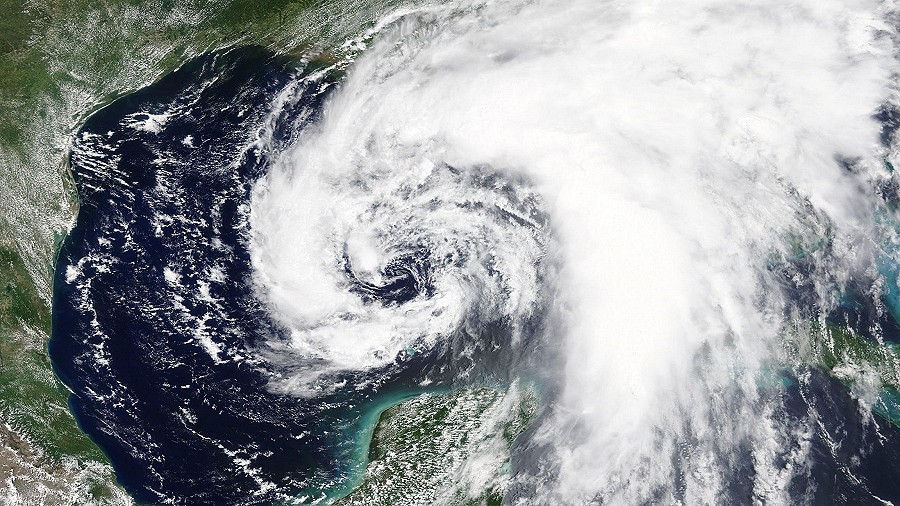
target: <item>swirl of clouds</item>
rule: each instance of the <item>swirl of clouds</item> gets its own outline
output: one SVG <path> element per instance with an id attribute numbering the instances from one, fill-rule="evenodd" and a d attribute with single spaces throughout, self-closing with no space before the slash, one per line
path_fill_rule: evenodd
<path id="1" fill-rule="evenodd" d="M 882 204 L 873 187 L 886 176 L 882 128 L 872 115 L 895 98 L 892 78 L 899 72 L 889 3 L 868 0 L 627 2 L 548 0 L 524 3 L 500 0 L 406 9 L 386 18 L 359 42 L 369 45 L 326 106 L 320 123 L 308 129 L 256 186 L 251 207 L 253 264 L 259 292 L 290 332 L 289 352 L 315 363 L 278 386 L 302 396 L 316 395 L 344 373 L 387 367 L 407 350 L 428 351 L 460 327 L 493 318 L 513 328 L 507 344 L 513 351 L 531 330 L 560 356 L 529 361 L 553 382 L 546 409 L 525 444 L 540 451 L 541 461 L 522 465 L 515 478 L 538 502 L 574 504 L 592 500 L 630 504 L 677 498 L 690 503 L 717 504 L 726 491 L 735 458 L 751 450 L 754 498 L 773 504 L 791 502 L 785 483 L 808 471 L 811 424 L 785 420 L 758 384 L 764 369 L 784 363 L 786 331 L 834 308 L 843 282 L 873 267 L 874 215 Z M 802 298 L 787 290 L 771 259 L 790 257 L 797 243 L 810 244 L 827 234 L 833 239 L 829 249 L 811 257 Z M 384 287 L 403 277 L 422 289 L 404 304 L 376 303 L 348 288 L 348 271 L 365 286 Z M 403 262 L 421 250 L 430 266 L 420 272 Z M 673 454 L 680 454 L 680 480 L 673 480 Z M 524 324 L 548 306 L 540 327 Z"/>

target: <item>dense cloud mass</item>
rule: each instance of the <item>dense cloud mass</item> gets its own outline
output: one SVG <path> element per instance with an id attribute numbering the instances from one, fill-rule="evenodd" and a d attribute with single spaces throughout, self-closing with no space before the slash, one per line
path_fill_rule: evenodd
<path id="1" fill-rule="evenodd" d="M 328 102 L 318 123 L 305 131 L 256 185 L 250 205 L 251 248 L 256 290 L 290 335 L 267 346 L 301 364 L 269 387 L 305 398 L 328 391 L 357 372 L 378 369 L 453 342 L 456 355 L 472 357 L 477 343 L 458 340 L 461 327 L 474 342 L 480 324 L 495 323 L 506 329 L 501 345 L 513 359 L 501 365 L 547 383 L 546 407 L 533 429 L 517 442 L 514 487 L 522 504 L 549 504 L 677 502 L 715 505 L 739 488 L 755 500 L 775 504 L 809 500 L 816 492 L 811 440 L 817 429 L 812 403 L 806 415 L 789 416 L 782 397 L 767 389 L 765 380 L 783 370 L 796 375 L 817 358 L 808 338 L 838 309 L 848 285 L 866 279 L 868 302 L 877 307 L 892 280 L 881 266 L 892 254 L 893 229 L 878 226 L 892 212 L 883 188 L 890 180 L 891 136 L 876 116 L 892 106 L 897 66 L 892 4 L 873 1 L 622 2 L 551 0 L 475 2 L 398 11 L 352 44 L 366 48 Z M 878 387 L 866 388 L 866 370 L 852 372 L 861 423 L 871 420 Z M 456 375 L 480 374 L 475 358 Z"/>
<path id="2" fill-rule="evenodd" d="M 51 358 L 80 426 L 109 456 L 121 484 L 139 501 L 150 504 L 492 504 L 541 505 L 610 504 L 877 504 L 900 501 L 900 188 L 896 131 L 899 127 L 897 15 L 891 2 L 860 1 L 620 3 L 585 0 L 476 0 L 396 8 L 338 47 L 309 46 L 288 55 L 253 46 L 205 53 L 154 83 L 96 111 L 73 138 L 70 160 L 80 199 L 79 219 L 61 249 L 55 280 Z"/>

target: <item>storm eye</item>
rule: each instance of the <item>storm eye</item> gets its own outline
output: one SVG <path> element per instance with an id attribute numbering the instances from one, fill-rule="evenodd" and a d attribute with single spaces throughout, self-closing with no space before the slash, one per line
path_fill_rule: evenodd
<path id="1" fill-rule="evenodd" d="M 420 248 L 414 251 L 394 257 L 381 269 L 379 276 L 375 276 L 370 279 L 364 279 L 354 270 L 349 256 L 345 254 L 343 260 L 345 273 L 351 283 L 350 290 L 358 294 L 367 302 L 378 302 L 386 306 L 399 305 L 410 301 L 420 296 L 429 297 L 433 294 L 432 278 L 431 274 L 432 268 L 429 258 L 429 251 L 425 248 Z"/>

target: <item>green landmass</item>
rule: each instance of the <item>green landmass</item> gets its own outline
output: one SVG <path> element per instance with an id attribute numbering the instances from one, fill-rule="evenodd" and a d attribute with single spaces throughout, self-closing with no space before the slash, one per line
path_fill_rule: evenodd
<path id="1" fill-rule="evenodd" d="M 534 389 L 514 385 L 505 391 L 491 388 L 468 388 L 441 395 L 425 394 L 385 410 L 381 415 L 371 441 L 368 465 L 363 483 L 350 494 L 334 504 L 341 506 L 440 505 L 492 506 L 500 504 L 507 485 L 510 447 L 533 419 L 539 405 Z"/>
<path id="2" fill-rule="evenodd" d="M 816 352 L 819 366 L 830 374 L 858 391 L 860 398 L 867 398 L 875 412 L 896 426 L 900 427 L 900 349 L 894 344 L 863 335 L 846 325 L 828 323 L 823 326 L 814 326 L 812 333 L 813 348 Z"/>
<path id="3" fill-rule="evenodd" d="M 826 322 L 815 320 L 803 326 L 796 326 L 786 333 L 783 343 L 786 354 L 785 363 L 800 372 L 815 367 L 838 379 L 853 390 L 862 403 L 868 402 L 875 412 L 900 428 L 900 348 L 895 344 L 861 331 L 846 323 Z M 777 372 L 770 371 L 760 379 L 763 387 L 783 387 L 793 383 Z"/>
<path id="4" fill-rule="evenodd" d="M 77 200 L 65 159 L 71 135 L 91 112 L 122 95 L 149 84 L 200 53 L 225 47 L 247 44 L 263 45 L 283 54 L 321 53 L 309 41 L 328 47 L 370 23 L 385 6 L 376 2 L 324 2 L 276 0 L 149 1 L 137 0 L 33 0 L 0 0 L 0 275 L 0 483 L 0 502 L 54 504 L 127 503 L 131 501 L 114 484 L 112 471 L 101 452 L 78 429 L 66 405 L 67 394 L 52 374 L 46 350 L 49 333 L 52 275 L 59 238 L 70 228 L 77 210 Z"/>
<path id="5" fill-rule="evenodd" d="M 59 388 L 52 373 L 48 356 L 41 344 L 41 339 L 49 333 L 50 325 L 49 310 L 39 297 L 19 255 L 12 251 L 0 248 L 0 326 L 9 336 L 0 343 L 0 415 L 7 424 L 24 429 L 31 438 L 43 442 L 42 448 L 49 458 L 59 459 L 68 456 L 78 456 L 98 461 L 103 461 L 102 453 L 80 432 L 72 429 L 71 418 L 66 409 L 60 409 L 58 401 L 65 399 L 65 392 Z M 18 339 L 14 337 L 18 329 L 19 333 Z"/>
<path id="6" fill-rule="evenodd" d="M 827 321 L 821 317 L 788 329 L 782 344 L 788 356 L 784 363 L 802 371 L 812 366 L 816 367 L 841 381 L 855 391 L 860 398 L 870 402 L 875 412 L 900 427 L 900 346 L 882 339 L 877 329 L 859 329 L 847 322 Z M 827 217 L 816 216 L 809 219 L 807 233 L 797 233 L 784 238 L 788 251 L 773 255 L 769 263 L 770 268 L 778 269 L 782 265 L 803 260 L 829 246 L 833 240 L 834 231 Z M 900 232 L 896 224 L 900 216 L 887 208 L 876 211 L 875 218 L 877 232 L 882 238 L 897 237 Z M 880 297 L 888 305 L 890 293 L 888 288 Z M 889 268 L 880 273 L 890 281 Z M 772 377 L 763 381 L 772 385 Z M 885 160 L 886 168 L 893 169 Z M 885 311 L 891 312 L 891 307 L 885 307 Z M 889 251 L 881 253 L 891 256 Z M 807 211 L 813 211 L 811 205 Z"/>
<path id="7" fill-rule="evenodd" d="M 115 484 L 110 466 L 100 451 L 78 429 L 66 405 L 67 393 L 52 374 L 46 350 L 49 333 L 52 274 L 60 236 L 71 227 L 78 203 L 65 161 L 71 135 L 90 113 L 119 96 L 149 84 L 200 53 L 228 46 L 258 43 L 283 54 L 319 53 L 321 58 L 343 58 L 326 50 L 367 25 L 392 2 L 323 2 L 276 0 L 145 1 L 141 0 L 0 0 L 0 305 L 0 484 L 0 502 L 11 504 L 129 504 L 131 499 Z M 374 436 L 365 482 L 339 504 L 401 504 L 392 500 L 439 498 L 473 504 L 497 504 L 502 496 L 504 462 L 511 444 L 534 414 L 536 400 L 529 390 L 468 389 L 443 396 L 424 396 L 384 411 Z M 837 326 L 805 336 L 817 366 L 850 382 L 873 378 L 894 393 L 900 386 L 895 348 Z M 486 458 L 486 482 L 465 474 L 461 455 L 468 451 L 479 457 L 479 447 L 496 450 Z"/>
<path id="8" fill-rule="evenodd" d="M 864 336 L 847 326 L 829 323 L 822 327 L 814 328 L 812 332 L 821 367 L 839 377 L 852 379 L 854 371 L 865 371 L 873 377 L 879 387 L 897 389 L 900 385 L 900 360 L 896 346 Z"/>

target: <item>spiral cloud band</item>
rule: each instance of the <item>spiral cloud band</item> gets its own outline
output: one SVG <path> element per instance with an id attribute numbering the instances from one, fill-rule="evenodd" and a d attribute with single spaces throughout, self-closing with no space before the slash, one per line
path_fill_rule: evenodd
<path id="1" fill-rule="evenodd" d="M 366 29 L 339 46 L 280 55 L 261 47 L 228 48 L 199 56 L 154 83 L 96 111 L 73 138 L 70 160 L 81 203 L 77 223 L 62 245 L 55 277 L 50 356 L 80 426 L 108 455 L 120 482 L 139 502 L 150 504 L 516 504 L 882 504 L 900 501 L 900 187 L 897 174 L 899 16 L 893 3 L 874 0 L 707 1 L 463 0 L 386 7 L 366 2 Z"/>
<path id="2" fill-rule="evenodd" d="M 872 279 L 869 299 L 880 298 L 877 272 L 887 232 L 876 225 L 887 205 L 881 188 L 893 178 L 884 161 L 893 157 L 891 132 L 876 117 L 895 100 L 893 82 L 898 70 L 891 4 L 872 1 L 622 2 L 549 0 L 472 2 L 403 10 L 354 43 L 367 47 L 326 105 L 319 122 L 305 131 L 255 186 L 251 204 L 251 247 L 256 289 L 291 336 L 268 345 L 303 365 L 269 386 L 304 398 L 325 391 L 361 371 L 378 370 L 413 355 L 448 346 L 458 329 L 497 322 L 509 330 L 500 343 L 523 374 L 540 376 L 547 383 L 546 408 L 519 448 L 515 479 L 523 504 L 686 502 L 713 505 L 741 486 L 755 500 L 784 505 L 816 495 L 810 439 L 817 430 L 812 416 L 791 416 L 761 378 L 812 359 L 809 343 L 796 335 L 810 332 L 840 305 L 840 296 L 856 279 Z M 863 370 L 855 372 L 861 420 L 870 419 L 875 396 Z M 453 343 L 458 356 L 472 356 L 478 341 Z M 561 349 L 538 358 L 521 350 Z"/>

